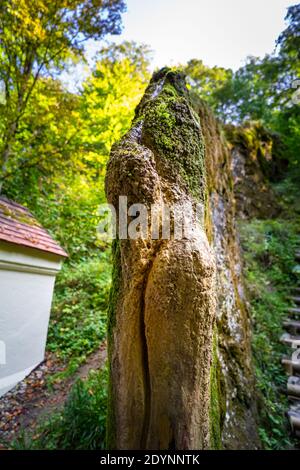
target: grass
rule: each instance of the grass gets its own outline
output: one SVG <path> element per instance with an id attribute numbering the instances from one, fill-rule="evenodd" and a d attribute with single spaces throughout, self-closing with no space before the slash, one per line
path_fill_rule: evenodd
<path id="1" fill-rule="evenodd" d="M 8 447 L 14 450 L 62 450 L 66 449 L 89 450 L 104 449 L 105 444 L 106 424 L 107 396 L 107 366 L 103 370 L 97 371 L 90 371 L 88 378 L 85 380 L 80 379 L 74 384 L 69 396 L 62 410 L 42 419 L 33 432 L 23 431 Z"/>
<path id="2" fill-rule="evenodd" d="M 260 421 L 259 432 L 264 448 L 269 449 L 285 449 L 293 446 L 293 440 L 289 436 L 288 426 L 285 416 L 288 406 L 287 398 L 279 391 L 281 387 L 286 388 L 287 377 L 281 365 L 281 357 L 289 351 L 280 343 L 279 339 L 282 333 L 282 322 L 286 315 L 286 310 L 291 304 L 288 298 L 292 288 L 297 282 L 297 276 L 293 271 L 295 263 L 294 258 L 295 251 L 300 242 L 297 227 L 296 219 L 289 213 L 287 218 L 272 220 L 262 220 L 240 221 L 240 231 L 245 263 L 245 277 L 251 301 L 251 310 L 253 325 L 253 349 L 257 384 L 260 394 L 260 406 L 259 413 Z"/>

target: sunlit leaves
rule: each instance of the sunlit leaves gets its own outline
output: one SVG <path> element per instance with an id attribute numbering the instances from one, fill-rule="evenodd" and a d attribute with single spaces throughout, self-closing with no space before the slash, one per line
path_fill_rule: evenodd
<path id="1" fill-rule="evenodd" d="M 29 105 L 40 77 L 44 77 L 61 69 L 68 59 L 81 56 L 83 52 L 83 45 L 87 39 L 102 39 L 107 33 L 116 34 L 120 33 L 120 26 L 121 14 L 125 9 L 123 0 L 2 0 L 0 4 L 0 57 L 1 61 L 0 76 L 2 103 L 0 107 L 0 120 L 2 124 L 0 128 L 0 185 L 10 166 L 12 158 L 16 159 L 16 141 L 20 142 L 20 133 L 25 132 L 21 127 L 25 125 L 23 121 Z"/>
<path id="2" fill-rule="evenodd" d="M 129 127 L 134 114 L 134 110 L 141 98 L 149 78 L 147 55 L 148 50 L 131 43 L 125 43 L 119 46 L 114 46 L 103 51 L 90 78 L 84 83 L 82 99 L 81 114 L 82 127 L 81 132 L 84 158 L 101 171 L 106 163 L 109 152 L 113 143 L 120 139 Z"/>
<path id="3" fill-rule="evenodd" d="M 147 52 L 145 48 L 129 43 L 118 46 L 114 46 L 99 53 L 96 67 L 84 84 L 82 94 L 74 94 L 66 91 L 58 80 L 47 78 L 39 78 L 20 125 L 18 133 L 13 145 L 4 186 L 5 193 L 10 197 L 29 206 L 44 226 L 50 230 L 68 251 L 72 260 L 86 258 L 97 249 L 99 242 L 97 238 L 96 228 L 99 222 L 98 205 L 105 202 L 104 187 L 105 169 L 111 146 L 129 129 L 134 110 L 142 95 L 149 77 Z M 139 60 L 134 61 L 133 56 Z"/>

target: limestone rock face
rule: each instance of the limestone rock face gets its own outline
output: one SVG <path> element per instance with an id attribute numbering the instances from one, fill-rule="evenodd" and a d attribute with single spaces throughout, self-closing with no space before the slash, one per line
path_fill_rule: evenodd
<path id="1" fill-rule="evenodd" d="M 256 449 L 260 447 L 256 422 L 257 416 L 254 374 L 252 364 L 251 341 L 251 324 L 246 296 L 243 283 L 242 262 L 238 239 L 238 233 L 236 228 L 235 177 L 233 170 L 233 154 L 231 147 L 226 140 L 221 127 L 217 122 L 212 113 L 202 101 L 194 99 L 194 107 L 199 115 L 206 146 L 206 160 L 208 195 L 208 204 L 206 216 L 206 228 L 209 240 L 214 249 L 217 269 L 216 280 L 217 306 L 216 310 L 218 343 L 215 358 L 218 374 L 217 380 L 218 384 L 217 395 L 214 399 L 215 407 L 213 426 L 215 442 L 227 449 Z M 247 176 L 244 183 L 247 184 Z"/>
<path id="2" fill-rule="evenodd" d="M 153 239 L 150 232 L 151 220 L 147 218 L 148 233 L 136 239 L 125 238 L 122 234 L 114 243 L 114 269 L 109 318 L 110 391 L 108 427 L 108 444 L 110 448 L 125 449 L 205 449 L 211 446 L 211 362 L 215 316 L 215 259 L 207 239 L 204 220 L 200 220 L 184 238 L 169 237 Z M 149 210 L 154 203 L 161 212 L 164 207 L 176 204 L 179 211 L 184 213 L 197 203 L 204 209 L 206 190 L 204 143 L 198 116 L 192 108 L 182 75 L 166 68 L 154 75 L 142 101 L 137 109 L 131 130 L 112 150 L 107 170 L 106 191 L 108 201 L 119 211 L 119 196 L 126 196 L 128 205 L 142 203 Z M 127 222 L 132 222 L 132 212 L 127 217 Z M 118 214 L 117 225 L 121 221 Z"/>
<path id="3" fill-rule="evenodd" d="M 234 184 L 234 191 L 236 202 L 236 212 L 238 217 L 243 218 L 266 218 L 275 217 L 281 211 L 269 181 L 277 181 L 282 173 L 286 165 L 286 161 L 282 155 L 284 150 L 278 137 L 268 131 L 261 125 L 257 123 L 249 123 L 243 127 L 226 126 L 226 132 L 227 138 L 230 143 L 231 161 L 231 167 Z"/>
<path id="4" fill-rule="evenodd" d="M 235 179 L 233 154 L 223 131 L 206 105 L 199 99 L 188 94 L 183 76 L 168 69 L 164 69 L 154 75 L 138 108 L 130 131 L 112 150 L 107 170 L 106 191 L 108 201 L 117 209 L 117 225 L 124 220 L 124 215 L 119 214 L 120 204 L 119 196 L 126 196 L 129 209 L 125 222 L 132 223 L 137 203 L 143 203 L 147 213 L 155 204 L 160 218 L 165 206 L 176 205 L 178 212 L 184 214 L 197 204 L 201 209 L 202 218 L 181 239 L 165 236 L 151 237 L 153 220 L 148 216 L 142 237 L 134 239 L 125 237 L 123 232 L 114 243 L 114 267 L 109 318 L 109 342 L 110 382 L 108 432 L 108 444 L 110 448 L 127 449 L 203 449 L 212 448 L 243 449 L 260 447 L 256 422 L 257 413 L 254 376 L 251 355 L 251 326 L 242 276 L 242 265 L 236 227 Z"/>

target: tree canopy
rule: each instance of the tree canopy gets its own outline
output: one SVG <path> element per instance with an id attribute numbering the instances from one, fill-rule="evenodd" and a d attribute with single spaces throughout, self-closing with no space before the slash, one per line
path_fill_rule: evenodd
<path id="1" fill-rule="evenodd" d="M 22 126 L 21 122 L 40 76 L 44 76 L 61 68 L 67 59 L 82 57 L 85 42 L 92 38 L 99 40 L 109 33 L 114 34 L 120 34 L 121 14 L 125 10 L 124 0 L 3 0 L 0 5 L 0 53 L 1 61 L 0 80 L 2 87 L 2 99 L 0 109 L 1 126 L 0 131 L 0 189 L 3 182 L 3 178 L 10 169 L 10 158 L 17 153 L 15 147 L 17 134 Z"/>

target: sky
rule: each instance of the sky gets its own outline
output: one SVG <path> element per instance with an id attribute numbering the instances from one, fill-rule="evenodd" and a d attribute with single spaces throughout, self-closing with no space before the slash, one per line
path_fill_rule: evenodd
<path id="1" fill-rule="evenodd" d="M 242 66 L 248 55 L 263 56 L 274 51 L 275 41 L 286 26 L 284 19 L 289 6 L 295 4 L 298 0 L 126 0 L 127 12 L 122 15 L 123 30 L 121 36 L 109 36 L 102 42 L 88 41 L 86 48 L 86 54 L 90 67 L 94 65 L 93 56 L 104 46 L 111 42 L 119 43 L 126 40 L 148 45 L 152 51 L 152 59 L 151 69 L 182 64 L 193 58 L 201 59 L 205 65 L 212 66 L 216 65 L 235 70 Z M 61 78 L 70 91 L 76 91 L 90 73 L 89 67 L 78 65 L 64 73 Z"/>
<path id="2" fill-rule="evenodd" d="M 284 19 L 288 6 L 296 4 L 298 0 L 127 0 L 127 11 L 123 16 L 123 32 L 120 38 L 113 37 L 113 41 L 131 40 L 149 45 L 153 52 L 153 67 L 161 67 L 167 65 L 175 65 L 186 62 L 192 58 L 202 59 L 206 65 L 212 66 L 216 65 L 236 69 L 244 63 L 246 57 L 250 55 L 262 56 L 273 51 L 275 42 L 279 34 L 285 27 Z"/>

